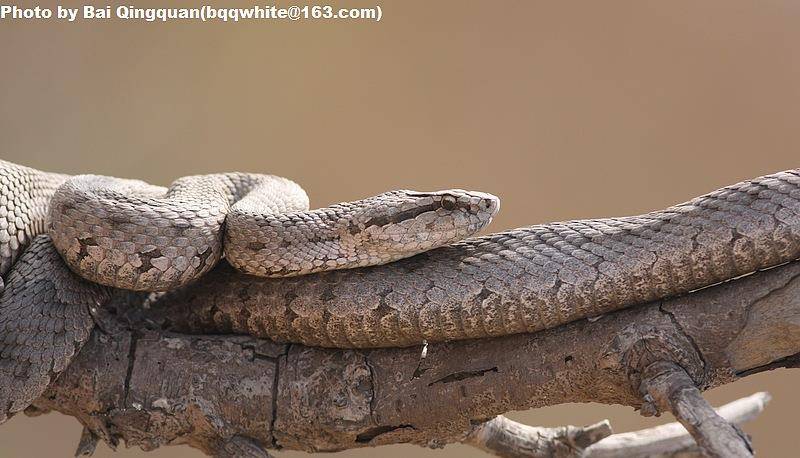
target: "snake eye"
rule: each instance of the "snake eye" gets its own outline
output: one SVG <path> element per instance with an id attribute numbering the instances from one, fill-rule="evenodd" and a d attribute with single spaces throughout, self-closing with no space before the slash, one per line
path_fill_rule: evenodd
<path id="1" fill-rule="evenodd" d="M 456 209 L 457 205 L 455 198 L 451 196 L 444 196 L 441 201 L 441 205 L 443 209 L 448 210 L 448 211 Z"/>

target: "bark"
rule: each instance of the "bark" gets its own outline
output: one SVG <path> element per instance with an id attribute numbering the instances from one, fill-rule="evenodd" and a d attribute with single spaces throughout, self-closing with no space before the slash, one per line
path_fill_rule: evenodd
<path id="1" fill-rule="evenodd" d="M 676 405 L 658 396 L 671 391 L 654 389 L 654 366 L 668 363 L 684 372 L 681 381 L 687 388 L 704 390 L 756 372 L 782 367 L 795 367 L 800 361 L 800 263 L 796 262 L 679 297 L 645 304 L 535 333 L 479 340 L 442 343 L 421 347 L 350 350 L 316 348 L 233 335 L 187 335 L 164 331 L 171 319 L 169 311 L 136 307 L 142 296 L 120 294 L 111 310 L 97 316 L 99 326 L 69 369 L 25 412 L 35 414 L 56 410 L 75 417 L 88 428 L 80 445 L 85 451 L 95 437 L 113 445 L 122 441 L 148 450 L 164 445 L 187 444 L 217 456 L 265 456 L 262 449 L 279 448 L 313 451 L 329 451 L 396 443 L 412 443 L 430 447 L 466 441 L 476 427 L 504 412 L 572 402 L 596 402 L 631 406 L 651 415 Z M 204 289 L 221 278 L 210 274 Z"/>

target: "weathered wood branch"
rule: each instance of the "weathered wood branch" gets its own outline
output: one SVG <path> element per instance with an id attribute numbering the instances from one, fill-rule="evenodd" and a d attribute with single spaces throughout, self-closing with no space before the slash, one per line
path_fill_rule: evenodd
<path id="1" fill-rule="evenodd" d="M 478 426 L 464 439 L 463 443 L 470 445 L 502 458 L 532 458 L 575 457 L 579 456 L 579 452 L 605 438 L 611 436 L 612 432 L 610 423 L 606 420 L 585 427 L 567 426 L 554 428 L 536 427 L 520 424 L 501 415 Z"/>
<path id="2" fill-rule="evenodd" d="M 675 422 L 633 432 L 611 434 L 611 427 L 607 420 L 585 427 L 570 426 L 554 428 L 536 427 L 520 424 L 502 416 L 499 416 L 478 426 L 469 434 L 464 442 L 501 458 L 550 458 L 554 457 L 573 458 L 614 458 L 623 456 L 627 458 L 667 458 L 671 457 L 698 458 L 705 456 L 686 429 L 679 422 Z M 726 421 L 737 426 L 751 420 L 762 412 L 770 398 L 768 393 L 760 392 L 721 406 L 716 412 Z"/>
<path id="3" fill-rule="evenodd" d="M 635 307 L 532 334 L 430 345 L 424 358 L 420 347 L 367 350 L 337 350 L 276 343 L 244 336 L 216 335 L 189 336 L 162 330 L 170 319 L 169 311 L 143 310 L 120 314 L 137 297 L 116 299 L 117 313 L 99 316 L 100 327 L 64 375 L 27 412 L 33 414 L 55 410 L 76 417 L 96 436 L 114 445 L 121 440 L 148 450 L 163 445 L 187 444 L 214 455 L 229 456 L 269 448 L 327 451 L 395 443 L 412 443 L 430 447 L 464 441 L 475 426 L 508 411 L 573 402 L 596 402 L 627 405 L 654 414 L 659 409 L 646 396 L 647 368 L 658 361 L 679 366 L 700 390 L 724 384 L 749 374 L 778 367 L 796 367 L 800 361 L 800 263 L 793 263 L 679 297 Z M 211 274 L 203 280 L 208 288 L 221 278 Z"/>
<path id="4" fill-rule="evenodd" d="M 741 430 L 717 414 L 702 396 L 695 383 L 683 368 L 672 362 L 661 361 L 650 365 L 645 370 L 643 385 L 654 405 L 660 410 L 671 411 L 709 457 L 720 458 L 745 458 L 753 456 L 751 443 Z"/>

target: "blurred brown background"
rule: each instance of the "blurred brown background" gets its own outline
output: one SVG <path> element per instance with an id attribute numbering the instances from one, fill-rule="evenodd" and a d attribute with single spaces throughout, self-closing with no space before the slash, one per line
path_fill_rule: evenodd
<path id="1" fill-rule="evenodd" d="M 633 214 L 669 205 L 748 177 L 800 166 L 800 3 L 792 1 L 461 2 L 382 2 L 383 22 L 212 23 L 0 22 L 0 158 L 51 171 L 86 172 L 142 178 L 162 185 L 184 174 L 234 170 L 266 172 L 288 176 L 305 185 L 315 206 L 353 199 L 395 188 L 474 188 L 498 194 L 504 203 L 493 230 L 553 220 Z M 764 416 L 747 426 L 762 456 L 791 456 L 800 444 L 795 428 L 800 372 L 779 371 L 755 376 L 708 394 L 716 404 L 759 390 L 769 390 L 776 397 Z M 75 420 L 54 414 L 34 419 L 17 417 L 0 428 L 0 457 L 71 456 L 81 429 Z M 585 424 L 608 416 L 619 432 L 652 424 L 628 408 L 588 405 L 566 405 L 512 416 L 536 425 Z M 380 450 L 387 456 L 482 456 L 466 447 L 448 446 L 443 452 L 401 445 Z M 184 447 L 166 447 L 147 457 L 197 457 L 199 453 Z M 124 450 L 116 456 L 145 456 L 137 450 Z M 377 450 L 362 450 L 346 456 L 370 456 Z M 95 456 L 110 456 L 105 446 Z M 168 4 L 133 2 L 138 6 Z"/>

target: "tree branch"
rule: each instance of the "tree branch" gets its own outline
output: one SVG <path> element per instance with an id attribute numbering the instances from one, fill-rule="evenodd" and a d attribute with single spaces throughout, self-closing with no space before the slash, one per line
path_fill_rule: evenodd
<path id="1" fill-rule="evenodd" d="M 628 405 L 653 414 L 656 406 L 643 397 L 642 389 L 652 378 L 645 369 L 657 362 L 667 362 L 681 368 L 694 386 L 701 390 L 731 382 L 741 376 L 778 367 L 795 367 L 800 359 L 800 263 L 793 263 L 680 297 L 635 307 L 532 334 L 430 345 L 424 358 L 420 347 L 367 350 L 337 350 L 276 343 L 244 336 L 188 336 L 162 330 L 168 311 L 154 320 L 152 310 L 139 310 L 122 316 L 118 313 L 141 298 L 123 295 L 115 300 L 116 312 L 100 318 L 100 326 L 67 371 L 35 402 L 28 414 L 56 410 L 79 419 L 96 436 L 114 445 L 122 440 L 147 450 L 163 445 L 188 444 L 210 454 L 229 456 L 242 442 L 261 449 L 280 448 L 313 451 L 329 451 L 396 443 L 412 443 L 432 447 L 465 440 L 476 426 L 508 411 L 573 402 L 594 402 Z M 213 287 L 220 277 L 209 275 L 203 288 Z"/>
<path id="2" fill-rule="evenodd" d="M 671 362 L 658 362 L 646 367 L 643 384 L 653 403 L 661 410 L 671 411 L 679 421 L 689 432 L 708 457 L 720 457 L 745 458 L 753 456 L 752 446 L 749 440 L 741 430 L 718 415 L 702 396 L 695 383 L 681 367 Z"/>
<path id="3" fill-rule="evenodd" d="M 583 458 L 615 458 L 621 456 L 632 458 L 665 458 L 678 455 L 682 458 L 692 458 L 705 456 L 697 446 L 693 438 L 680 422 L 672 422 L 664 425 L 628 433 L 614 434 L 588 447 L 583 453 Z M 747 397 L 736 400 L 717 409 L 717 413 L 725 420 L 736 425 L 740 425 L 755 418 L 763 411 L 770 399 L 769 393 L 759 392 Z"/>
<path id="4" fill-rule="evenodd" d="M 612 433 L 611 424 L 606 420 L 584 427 L 567 426 L 555 428 L 550 428 L 527 426 L 511 420 L 503 416 L 498 416 L 478 426 L 468 435 L 463 442 L 497 456 L 505 458 L 526 458 L 577 457 L 586 448 L 604 438 L 609 437 Z"/>
<path id="5" fill-rule="evenodd" d="M 573 458 L 609 458 L 623 456 L 631 458 L 665 458 L 679 454 L 683 458 L 706 456 L 697 446 L 692 437 L 680 423 L 676 422 L 638 431 L 611 435 L 611 427 L 607 420 L 585 427 L 568 426 L 555 428 L 548 428 L 529 426 L 515 422 L 503 416 L 499 416 L 478 426 L 465 438 L 464 442 L 501 458 L 550 458 L 554 457 Z M 739 425 L 754 418 L 763 411 L 770 398 L 769 393 L 761 392 L 722 406 L 717 412 L 725 421 Z"/>

